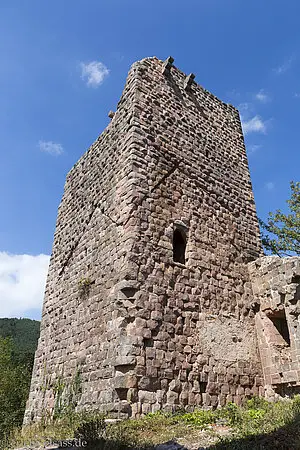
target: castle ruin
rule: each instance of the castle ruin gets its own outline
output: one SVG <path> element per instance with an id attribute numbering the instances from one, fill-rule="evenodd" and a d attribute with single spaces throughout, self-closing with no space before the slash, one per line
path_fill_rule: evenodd
<path id="1" fill-rule="evenodd" d="M 300 387 L 300 333 L 299 329 L 300 273 L 300 258 L 263 257 L 261 242 L 239 113 L 233 106 L 224 103 L 196 83 L 193 74 L 187 76 L 174 66 L 172 57 L 163 62 L 154 57 L 137 62 L 131 68 L 116 113 L 110 113 L 111 123 L 67 175 L 63 199 L 60 204 L 44 302 L 40 336 L 24 422 L 38 421 L 46 411 L 51 414 L 72 394 L 75 409 L 97 409 L 118 417 L 136 416 L 159 410 L 174 411 L 179 408 L 218 407 L 232 401 L 238 403 L 254 395 L 269 396 L 288 393 Z"/>

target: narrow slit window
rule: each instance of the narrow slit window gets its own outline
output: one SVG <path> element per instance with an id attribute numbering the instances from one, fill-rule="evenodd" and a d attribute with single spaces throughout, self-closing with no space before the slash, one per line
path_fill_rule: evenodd
<path id="1" fill-rule="evenodd" d="M 173 258 L 174 262 L 179 262 L 177 263 L 185 264 L 186 241 L 186 236 L 184 232 L 177 228 L 175 228 L 173 235 Z"/>
<path id="2" fill-rule="evenodd" d="M 290 345 L 290 337 L 286 316 L 284 310 L 280 312 L 275 315 L 270 317 L 270 318 L 272 322 L 275 327 L 287 344 L 289 347 Z"/>

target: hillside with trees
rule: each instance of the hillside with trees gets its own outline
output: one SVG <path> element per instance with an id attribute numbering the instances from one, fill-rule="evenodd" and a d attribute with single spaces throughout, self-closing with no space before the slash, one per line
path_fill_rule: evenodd
<path id="1" fill-rule="evenodd" d="M 20 319 L 14 318 L 0 318 L 0 336 L 4 338 L 11 338 L 14 344 L 15 351 L 20 354 L 26 354 L 24 353 L 34 354 L 37 347 L 37 342 L 39 337 L 40 327 L 40 323 L 41 322 L 25 318 Z"/>
<path id="2" fill-rule="evenodd" d="M 30 385 L 31 376 L 35 352 L 39 335 L 40 322 L 28 319 L 14 319 L 2 318 L 0 321 L 0 440 L 4 440 L 5 436 L 15 427 L 21 426 L 22 422 Z"/>

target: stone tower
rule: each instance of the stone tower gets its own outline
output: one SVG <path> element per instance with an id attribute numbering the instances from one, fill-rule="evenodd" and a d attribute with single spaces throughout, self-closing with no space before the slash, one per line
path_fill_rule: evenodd
<path id="1" fill-rule="evenodd" d="M 261 256 L 261 243 L 239 114 L 233 106 L 224 103 L 196 83 L 193 74 L 187 76 L 175 67 L 172 57 L 163 62 L 154 57 L 133 64 L 116 112 L 107 128 L 68 174 L 63 198 L 59 208 L 52 256 L 47 281 L 39 343 L 36 354 L 30 394 L 24 422 L 37 421 L 45 411 L 52 413 L 55 408 L 61 408 L 70 396 L 77 409 L 92 408 L 118 415 L 134 416 L 159 409 L 174 410 L 179 407 L 193 408 L 200 405 L 215 407 L 230 401 L 240 402 L 246 397 L 262 392 L 262 371 L 256 339 L 253 298 L 247 263 Z"/>

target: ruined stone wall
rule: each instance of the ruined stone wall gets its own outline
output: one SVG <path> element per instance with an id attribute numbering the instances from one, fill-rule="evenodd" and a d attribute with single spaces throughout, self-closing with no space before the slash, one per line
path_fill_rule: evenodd
<path id="1" fill-rule="evenodd" d="M 280 258 L 276 256 L 269 256 L 257 260 L 249 264 L 249 269 L 253 286 L 253 300 L 256 304 L 256 326 L 265 384 L 268 396 L 274 398 L 274 394 L 285 395 L 300 389 L 300 328 L 299 324 L 300 310 L 300 257 Z"/>
<path id="2" fill-rule="evenodd" d="M 52 412 L 67 397 L 68 387 L 78 372 L 80 381 L 74 402 L 78 409 L 90 407 L 121 415 L 137 415 L 160 409 L 192 408 L 197 405 L 216 407 L 230 401 L 239 402 L 261 390 L 261 369 L 256 342 L 252 293 L 247 264 L 261 254 L 260 238 L 239 115 L 232 106 L 223 103 L 194 82 L 187 82 L 186 76 L 173 66 L 163 71 L 163 63 L 155 58 L 148 58 L 133 65 L 118 109 L 110 125 L 68 175 L 63 200 L 60 207 L 46 290 L 40 340 L 36 356 L 30 395 L 25 421 L 38 420 L 44 410 Z M 174 236 L 177 229 L 186 240 L 185 263 L 173 262 Z"/>

